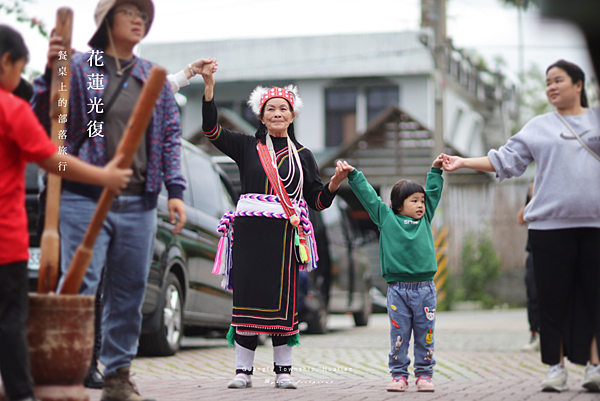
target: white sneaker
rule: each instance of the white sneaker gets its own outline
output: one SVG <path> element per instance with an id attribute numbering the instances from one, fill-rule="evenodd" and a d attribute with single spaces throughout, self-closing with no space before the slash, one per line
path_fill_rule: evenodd
<path id="1" fill-rule="evenodd" d="M 289 389 L 297 389 L 297 382 L 296 382 L 292 380 L 290 375 L 288 374 L 278 374 L 277 376 L 276 374 L 275 386 L 276 388 Z"/>
<path id="2" fill-rule="evenodd" d="M 546 392 L 553 391 L 559 392 L 563 391 L 567 391 L 569 388 L 567 384 L 567 372 L 563 365 L 557 364 L 549 367 L 548 372 L 546 378 L 542 382 L 542 391 Z"/>
<path id="3" fill-rule="evenodd" d="M 227 388 L 247 388 L 252 387 L 252 378 L 250 375 L 242 374 L 244 373 L 239 373 L 228 383 Z"/>
<path id="4" fill-rule="evenodd" d="M 531 337 L 529 343 L 523 346 L 521 349 L 522 352 L 536 352 L 540 351 L 540 338 L 538 333 L 531 335 Z"/>
<path id="5" fill-rule="evenodd" d="M 591 392 L 600 392 L 600 365 L 596 365 L 588 364 L 585 372 L 584 381 L 582 385 L 586 389 Z"/>

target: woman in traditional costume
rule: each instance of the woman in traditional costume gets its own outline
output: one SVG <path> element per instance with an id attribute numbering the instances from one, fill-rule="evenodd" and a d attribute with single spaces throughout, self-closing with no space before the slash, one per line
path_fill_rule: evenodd
<path id="1" fill-rule="evenodd" d="M 217 124 L 217 111 L 213 96 L 214 91 L 213 64 L 205 64 L 201 71 L 205 84 L 203 107 L 203 130 L 209 141 L 238 164 L 241 182 L 241 195 L 235 212 L 225 216 L 220 227 L 225 241 L 221 244 L 222 256 L 217 256 L 214 272 L 224 275 L 224 287 L 233 289 L 233 305 L 232 322 L 228 337 L 231 343 L 235 342 L 236 354 L 236 376 L 228 384 L 229 388 L 251 387 L 254 356 L 259 334 L 272 335 L 274 358 L 275 386 L 279 388 L 298 388 L 290 376 L 292 363 L 292 346 L 299 345 L 297 293 L 299 269 L 312 270 L 318 259 L 307 207 L 320 211 L 330 206 L 345 175 L 342 169 L 337 169 L 329 184 L 323 185 L 313 154 L 295 139 L 293 121 L 302 105 L 296 87 L 276 88 L 257 87 L 251 95 L 248 104 L 261 122 L 255 136 L 230 131 Z"/>

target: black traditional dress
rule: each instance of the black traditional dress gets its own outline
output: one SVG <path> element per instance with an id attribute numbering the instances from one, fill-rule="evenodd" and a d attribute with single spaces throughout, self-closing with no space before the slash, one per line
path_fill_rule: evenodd
<path id="1" fill-rule="evenodd" d="M 266 334 L 288 336 L 298 333 L 298 310 L 297 297 L 299 265 L 294 256 L 293 250 L 294 242 L 293 228 L 289 220 L 264 217 L 238 217 L 234 221 L 233 259 L 232 272 L 233 303 L 232 324 L 239 334 Z M 260 160 L 257 148 L 257 139 L 253 136 L 227 130 L 217 124 L 217 109 L 213 101 L 203 103 L 203 130 L 208 139 L 220 150 L 236 162 L 240 172 L 241 194 L 260 194 L 277 195 L 268 180 Z M 303 189 L 304 198 L 310 208 L 320 211 L 330 206 L 335 195 L 330 192 L 329 185 L 323 185 L 315 159 L 311 152 L 305 147 L 299 147 L 298 152 L 301 161 L 304 180 Z M 288 177 L 289 165 L 288 145 L 287 138 L 271 137 L 276 155 L 279 174 L 282 179 Z M 300 174 L 296 167 L 296 173 L 284 182 L 290 194 L 297 185 Z"/>

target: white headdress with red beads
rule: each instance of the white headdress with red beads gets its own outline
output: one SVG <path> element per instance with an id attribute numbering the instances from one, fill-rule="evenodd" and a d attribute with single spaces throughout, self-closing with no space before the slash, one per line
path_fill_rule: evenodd
<path id="1" fill-rule="evenodd" d="M 277 87 L 266 88 L 258 85 L 251 94 L 247 103 L 257 117 L 259 116 L 264 105 L 270 98 L 284 98 L 290 103 L 293 112 L 298 114 L 304 104 L 299 96 L 297 87 L 293 85 L 288 85 L 283 88 Z"/>

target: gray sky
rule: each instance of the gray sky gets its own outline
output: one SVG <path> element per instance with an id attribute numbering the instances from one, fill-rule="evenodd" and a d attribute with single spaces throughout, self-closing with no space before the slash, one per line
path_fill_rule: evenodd
<path id="1" fill-rule="evenodd" d="M 155 0 L 156 17 L 145 42 L 176 42 L 252 37 L 300 36 L 348 33 L 398 31 L 419 29 L 421 0 L 305 0 L 292 2 L 288 0 Z M 507 72 L 513 79 L 518 69 L 518 39 L 517 10 L 500 5 L 500 0 L 449 0 L 447 5 L 448 21 L 448 33 L 457 47 L 473 49 L 483 56 L 491 67 L 494 56 L 501 55 L 508 63 Z M 592 70 L 583 39 L 577 28 L 561 21 L 541 21 L 538 10 L 533 9 L 524 14 L 525 62 L 527 68 L 533 60 L 542 68 L 563 57 L 578 64 L 590 75 Z M 54 26 L 56 9 L 61 6 L 71 7 L 74 11 L 73 47 L 78 50 L 88 49 L 86 43 L 94 31 L 93 11 L 97 0 L 36 0 L 34 4 L 26 4 L 27 15 L 42 19 L 48 28 Z M 23 34 L 31 52 L 29 68 L 40 71 L 44 68 L 47 42 L 35 31 L 4 14 L 0 14 L 0 22 L 13 26 Z M 211 56 L 199 53 L 198 58 Z M 220 64 L 221 70 L 228 67 Z"/>

